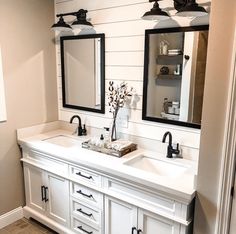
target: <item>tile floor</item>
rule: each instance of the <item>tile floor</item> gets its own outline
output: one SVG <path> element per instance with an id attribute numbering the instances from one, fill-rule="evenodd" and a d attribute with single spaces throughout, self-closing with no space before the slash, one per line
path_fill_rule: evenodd
<path id="1" fill-rule="evenodd" d="M 0 234 L 43 234 L 41 233 L 48 234 L 58 234 L 45 226 L 32 219 L 28 220 L 24 218 L 22 219 L 17 221 L 9 225 L 2 229 L 0 229 Z"/>

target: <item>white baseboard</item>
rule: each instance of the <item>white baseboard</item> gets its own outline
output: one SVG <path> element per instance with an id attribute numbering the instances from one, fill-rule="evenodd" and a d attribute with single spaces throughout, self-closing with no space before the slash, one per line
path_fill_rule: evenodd
<path id="1" fill-rule="evenodd" d="M 22 218 L 23 218 L 23 208 L 21 207 L 19 207 L 11 211 L 0 216 L 0 229 L 1 229 L 10 224 Z"/>

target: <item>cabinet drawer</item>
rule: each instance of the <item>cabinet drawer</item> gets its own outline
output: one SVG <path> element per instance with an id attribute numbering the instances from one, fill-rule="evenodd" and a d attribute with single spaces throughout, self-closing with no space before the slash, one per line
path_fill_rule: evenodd
<path id="1" fill-rule="evenodd" d="M 109 195 L 115 196 L 127 202 L 152 211 L 156 213 L 164 213 L 168 215 L 175 216 L 176 214 L 176 209 L 177 205 L 175 201 L 170 199 L 165 198 L 154 193 L 149 192 L 142 190 L 144 189 L 134 187 L 134 186 L 119 182 L 119 181 L 112 180 L 110 179 L 106 179 L 105 182 L 105 186 L 107 190 Z"/>
<path id="2" fill-rule="evenodd" d="M 64 176 L 68 176 L 68 164 L 61 162 L 55 160 L 48 157 L 44 154 L 32 150 L 27 154 L 26 159 L 32 161 L 32 163 L 36 163 L 40 166 L 42 166 L 46 169 L 57 174 Z"/>
<path id="3" fill-rule="evenodd" d="M 101 234 L 101 229 L 96 229 L 86 224 L 82 221 L 74 217 L 72 217 L 72 222 L 71 227 L 76 233 L 83 234 Z"/>
<path id="4" fill-rule="evenodd" d="M 82 168 L 70 166 L 69 169 L 70 173 L 70 177 L 79 182 L 83 181 L 84 182 L 92 185 L 101 187 L 101 176 L 84 168 Z"/>
<path id="5" fill-rule="evenodd" d="M 103 202 L 103 194 L 101 194 L 101 193 L 86 187 L 73 182 L 71 182 L 71 190 L 72 196 L 93 206 L 97 207 L 102 208 Z"/>
<path id="6" fill-rule="evenodd" d="M 71 208 L 73 215 L 81 220 L 84 220 L 86 223 L 95 228 L 99 228 L 101 227 L 102 215 L 102 211 L 98 209 L 90 207 L 86 204 L 79 202 L 72 198 L 71 201 Z"/>

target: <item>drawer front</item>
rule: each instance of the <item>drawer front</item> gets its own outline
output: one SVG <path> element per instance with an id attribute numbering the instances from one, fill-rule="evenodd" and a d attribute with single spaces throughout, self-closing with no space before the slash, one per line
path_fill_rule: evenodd
<path id="1" fill-rule="evenodd" d="M 101 234 L 101 229 L 96 229 L 86 224 L 82 221 L 74 217 L 72 217 L 72 222 L 71 227 L 76 233 L 83 234 Z"/>
<path id="2" fill-rule="evenodd" d="M 71 195 L 77 199 L 81 200 L 81 201 L 89 204 L 96 207 L 101 208 L 102 208 L 103 202 L 103 194 L 101 193 L 84 186 L 73 182 L 71 182 Z"/>
<path id="3" fill-rule="evenodd" d="M 70 170 L 69 168 L 70 173 L 70 177 L 79 182 L 83 181 L 84 182 L 92 185 L 95 186 L 101 187 L 101 176 L 84 168 L 82 168 L 70 166 Z"/>
<path id="4" fill-rule="evenodd" d="M 176 203 L 174 200 L 168 199 L 153 193 L 142 190 L 131 185 L 125 184 L 118 181 L 107 179 L 105 181 L 105 186 L 107 190 L 108 194 L 118 197 L 122 200 L 124 200 L 130 203 L 134 203 L 138 206 L 142 207 L 155 213 L 160 213 L 170 215 L 172 216 L 176 214 Z"/>
<path id="5" fill-rule="evenodd" d="M 71 199 L 71 208 L 73 215 L 81 220 L 84 220 L 85 223 L 88 224 L 93 227 L 98 229 L 101 227 L 102 219 L 102 211 L 98 209 L 90 207 L 86 204 L 84 204 L 75 200 L 76 199 Z"/>
<path id="6" fill-rule="evenodd" d="M 32 150 L 27 154 L 26 159 L 32 161 L 32 163 L 37 163 L 40 167 L 40 165 L 44 167 L 48 170 L 64 176 L 68 176 L 68 164 L 61 162 L 55 160 L 47 157 L 48 156 L 43 154 Z"/>

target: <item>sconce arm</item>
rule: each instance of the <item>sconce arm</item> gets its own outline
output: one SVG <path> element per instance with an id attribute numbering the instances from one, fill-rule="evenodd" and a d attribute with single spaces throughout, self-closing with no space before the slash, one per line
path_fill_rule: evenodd
<path id="1" fill-rule="evenodd" d="M 80 11 L 65 13 L 57 14 L 56 17 L 60 17 L 72 15 L 75 16 L 79 16 L 77 15 L 82 16 L 83 16 L 84 13 L 86 17 L 86 13 L 89 11 L 82 9 L 78 10 Z"/>
<path id="2" fill-rule="evenodd" d="M 174 7 L 177 11 L 184 7 L 188 2 L 188 0 L 173 0 L 174 3 Z"/>

